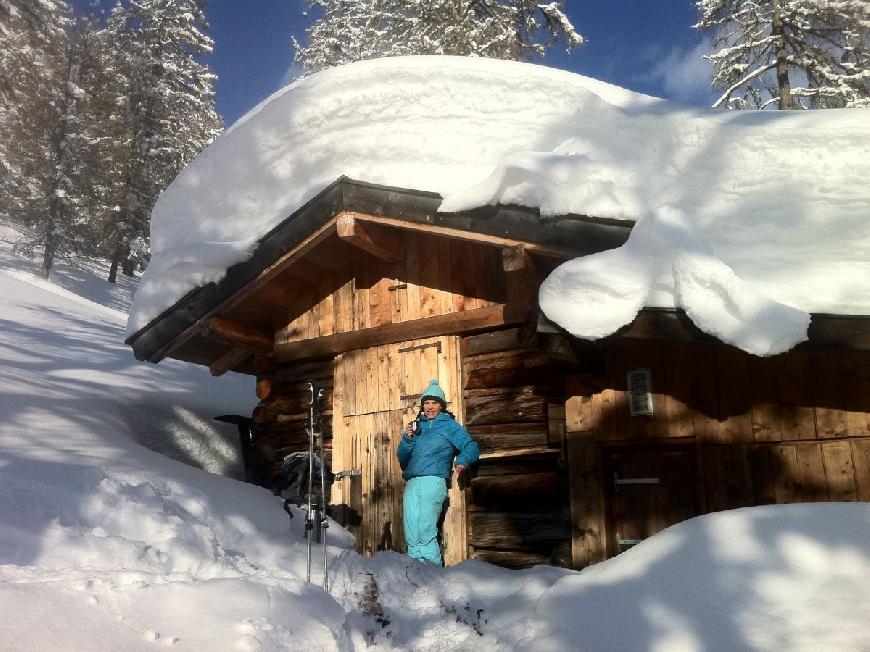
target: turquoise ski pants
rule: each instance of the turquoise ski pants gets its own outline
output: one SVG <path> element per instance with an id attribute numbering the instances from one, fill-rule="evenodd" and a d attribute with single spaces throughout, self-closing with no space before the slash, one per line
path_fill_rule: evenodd
<path id="1" fill-rule="evenodd" d="M 437 476 L 423 476 L 412 478 L 406 482 L 403 501 L 403 515 L 404 533 L 407 546 L 407 554 L 412 558 L 427 561 L 437 565 L 442 565 L 442 557 L 438 539 L 438 522 L 447 494 L 447 489 L 445 479 Z"/>

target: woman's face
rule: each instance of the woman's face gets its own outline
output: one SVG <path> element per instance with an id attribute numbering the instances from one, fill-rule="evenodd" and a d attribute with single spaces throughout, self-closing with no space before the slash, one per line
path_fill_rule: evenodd
<path id="1" fill-rule="evenodd" d="M 430 399 L 424 401 L 422 405 L 424 413 L 429 420 L 435 418 L 442 408 L 441 403 L 435 400 Z"/>

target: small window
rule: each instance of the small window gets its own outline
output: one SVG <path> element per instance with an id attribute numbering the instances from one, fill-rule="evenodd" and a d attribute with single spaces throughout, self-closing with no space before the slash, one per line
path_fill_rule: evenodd
<path id="1" fill-rule="evenodd" d="M 627 374 L 627 383 L 629 396 L 630 416 L 653 415 L 652 389 L 651 384 L 651 372 L 649 368 L 642 368 L 629 370 Z"/>

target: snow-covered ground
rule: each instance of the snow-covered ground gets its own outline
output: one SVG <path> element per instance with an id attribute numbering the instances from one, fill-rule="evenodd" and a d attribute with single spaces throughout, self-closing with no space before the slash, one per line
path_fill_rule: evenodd
<path id="1" fill-rule="evenodd" d="M 301 512 L 291 522 L 276 498 L 264 490 L 190 466 L 231 474 L 238 472 L 233 432 L 215 431 L 211 415 L 248 410 L 253 391 L 246 379 L 211 379 L 205 370 L 173 362 L 154 366 L 135 362 L 122 341 L 126 285 L 107 291 L 89 270 L 63 266 L 50 284 L 33 275 L 34 265 L 15 256 L 0 239 L 0 650 L 347 650 L 362 649 L 443 650 L 789 650 L 855 652 L 870 650 L 870 504 L 816 504 L 745 509 L 693 519 L 673 527 L 613 559 L 580 573 L 544 566 L 514 572 L 471 560 L 449 570 L 426 566 L 394 553 L 382 553 L 367 561 L 349 550 L 350 537 L 337 526 L 330 528 L 331 595 L 306 581 Z M 320 582 L 319 555 L 314 564 L 314 581 Z M 165 456 L 143 447 L 140 442 L 163 449 Z"/>

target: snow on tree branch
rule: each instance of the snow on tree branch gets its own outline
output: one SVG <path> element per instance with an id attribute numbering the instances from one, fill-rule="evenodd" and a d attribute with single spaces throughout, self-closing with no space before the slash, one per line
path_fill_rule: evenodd
<path id="1" fill-rule="evenodd" d="M 722 93 L 713 106 L 726 105 L 739 108 L 762 108 L 775 104 L 782 108 L 831 108 L 870 105 L 870 54 L 866 46 L 870 37 L 870 3 L 860 0 L 701 0 L 696 3 L 701 17 L 694 27 L 712 33 L 714 52 L 707 57 L 715 67 L 712 85 Z M 801 92 L 791 87 L 799 83 Z"/>
<path id="2" fill-rule="evenodd" d="M 308 7 L 318 16 L 307 30 L 307 44 L 303 45 L 294 39 L 295 61 L 307 73 L 355 61 L 380 57 L 418 54 L 460 55 L 519 60 L 542 55 L 557 42 L 563 42 L 568 50 L 584 45 L 584 40 L 563 10 L 564 0 L 542 3 L 526 0 L 311 0 Z"/>

